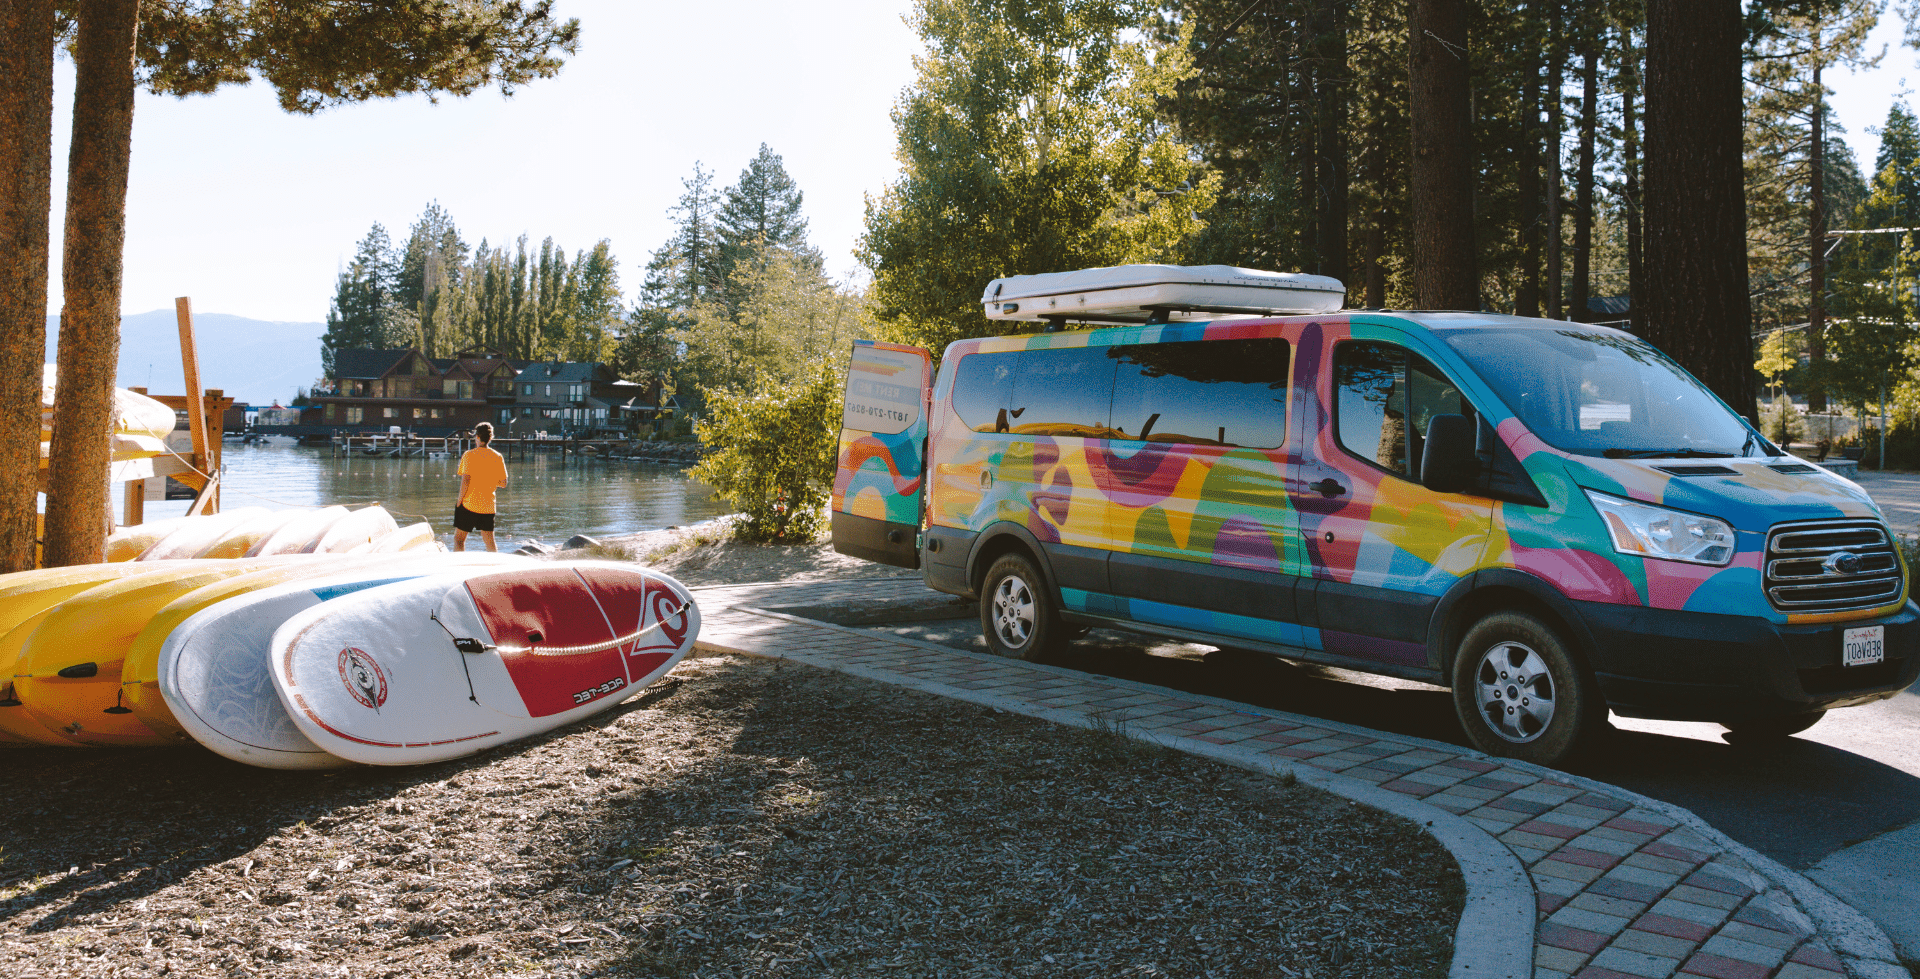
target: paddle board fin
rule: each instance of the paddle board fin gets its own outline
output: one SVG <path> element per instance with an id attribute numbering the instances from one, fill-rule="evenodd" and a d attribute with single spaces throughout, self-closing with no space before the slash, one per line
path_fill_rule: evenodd
<path id="1" fill-rule="evenodd" d="M 9 682 L 0 688 L 0 708 L 22 706 L 22 702 L 16 696 L 13 683 Z"/>

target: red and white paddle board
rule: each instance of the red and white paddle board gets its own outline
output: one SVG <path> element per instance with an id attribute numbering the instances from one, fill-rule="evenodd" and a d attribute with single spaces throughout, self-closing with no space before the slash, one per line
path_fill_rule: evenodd
<path id="1" fill-rule="evenodd" d="M 316 746 L 290 721 L 269 677 L 271 638 L 290 616 L 321 603 L 372 588 L 431 575 L 446 583 L 459 580 L 460 576 L 493 572 L 504 566 L 533 565 L 533 561 L 515 555 L 484 553 L 456 555 L 396 555 L 378 562 L 351 565 L 337 573 L 267 587 L 228 598 L 200 610 L 170 630 L 159 652 L 156 668 L 158 687 L 176 723 L 202 745 L 230 759 L 264 768 L 301 769 L 334 767 L 348 763 Z"/>
<path id="2" fill-rule="evenodd" d="M 272 637 L 272 681 L 290 717 L 303 734 L 327 752 L 352 761 L 386 765 L 420 764 L 470 755 L 502 743 L 542 732 L 608 709 L 668 672 L 693 648 L 700 616 L 688 589 L 666 574 L 634 566 L 588 562 L 558 562 L 452 579 L 439 576 L 387 585 L 328 601 L 292 616 Z"/>

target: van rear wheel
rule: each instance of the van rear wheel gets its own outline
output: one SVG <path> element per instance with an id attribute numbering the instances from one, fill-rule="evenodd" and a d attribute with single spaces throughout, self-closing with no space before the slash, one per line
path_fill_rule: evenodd
<path id="1" fill-rule="evenodd" d="M 1010 553 L 997 558 L 989 568 L 980 591 L 980 614 L 982 630 L 989 650 L 997 655 L 1034 661 L 1055 642 L 1065 627 L 1043 580 L 1031 561 L 1022 554 Z"/>
<path id="2" fill-rule="evenodd" d="M 1472 745 L 1485 752 L 1553 767 L 1596 740 L 1606 726 L 1606 707 L 1589 672 L 1554 628 L 1530 614 L 1508 611 L 1486 615 L 1470 629 L 1456 653 L 1452 673 L 1452 688 L 1457 714 Z"/>

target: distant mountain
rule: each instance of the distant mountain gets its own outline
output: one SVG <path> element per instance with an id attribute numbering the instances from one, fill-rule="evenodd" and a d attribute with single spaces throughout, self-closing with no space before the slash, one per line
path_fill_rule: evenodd
<path id="1" fill-rule="evenodd" d="M 321 374 L 320 341 L 325 325 L 317 322 L 269 322 L 224 314 L 195 312 L 194 322 L 202 388 L 218 388 L 237 401 L 254 405 L 287 404 L 297 388 L 310 387 Z M 179 395 L 185 388 L 175 313 L 171 308 L 123 316 L 116 384 L 123 387 L 144 386 L 153 394 Z M 48 362 L 54 360 L 58 329 L 57 317 L 48 317 Z"/>

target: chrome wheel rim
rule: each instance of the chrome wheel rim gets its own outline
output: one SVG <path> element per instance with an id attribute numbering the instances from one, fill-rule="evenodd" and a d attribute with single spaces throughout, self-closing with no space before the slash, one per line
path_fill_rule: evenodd
<path id="1" fill-rule="evenodd" d="M 1032 638 L 1036 621 L 1036 602 L 1030 586 L 1018 575 L 1009 575 L 1000 581 L 993 594 L 991 610 L 994 633 L 1001 644 L 1010 649 L 1023 649 Z"/>
<path id="2" fill-rule="evenodd" d="M 1505 741 L 1527 744 L 1540 738 L 1552 723 L 1556 704 L 1556 690 L 1548 665 L 1538 653 L 1521 642 L 1497 643 L 1483 654 L 1475 672 L 1475 686 L 1478 706 L 1490 729 Z"/>

